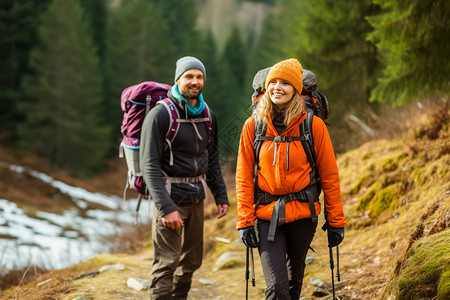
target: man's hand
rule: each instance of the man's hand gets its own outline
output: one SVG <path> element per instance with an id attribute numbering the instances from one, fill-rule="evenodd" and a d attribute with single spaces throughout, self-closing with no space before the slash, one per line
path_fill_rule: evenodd
<path id="1" fill-rule="evenodd" d="M 226 204 L 219 204 L 217 205 L 218 209 L 218 216 L 217 218 L 219 219 L 226 215 L 228 211 L 229 206 Z"/>
<path id="2" fill-rule="evenodd" d="M 162 217 L 162 221 L 163 225 L 172 229 L 180 230 L 183 225 L 183 222 L 177 210 L 176 210 L 167 214 Z"/>

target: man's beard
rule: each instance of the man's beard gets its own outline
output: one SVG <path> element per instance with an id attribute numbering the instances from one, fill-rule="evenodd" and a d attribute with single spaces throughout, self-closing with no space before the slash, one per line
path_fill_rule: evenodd
<path id="1" fill-rule="evenodd" d="M 185 99 L 198 99 L 199 96 L 201 92 L 201 89 L 200 89 L 196 92 L 192 92 L 194 93 L 189 92 L 189 87 L 186 87 L 186 88 L 180 91 L 180 95 Z"/>

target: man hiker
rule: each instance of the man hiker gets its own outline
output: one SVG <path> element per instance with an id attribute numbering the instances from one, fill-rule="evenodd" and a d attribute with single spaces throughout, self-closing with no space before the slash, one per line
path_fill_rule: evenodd
<path id="1" fill-rule="evenodd" d="M 142 129 L 140 153 L 140 165 L 144 180 L 155 205 L 152 227 L 152 235 L 154 250 L 154 260 L 151 272 L 150 298 L 156 300 L 177 299 L 187 299 L 193 274 L 201 265 L 203 252 L 203 232 L 204 214 L 203 201 L 207 195 L 206 184 L 211 190 L 218 208 L 218 219 L 224 216 L 228 213 L 229 203 L 219 161 L 217 122 L 213 113 L 207 106 L 202 95 L 206 72 L 203 63 L 195 57 L 187 56 L 176 61 L 175 84 L 167 94 L 173 105 L 169 105 L 169 109 L 176 109 L 180 118 L 178 130 L 172 143 L 165 138 L 171 124 L 169 112 L 162 104 L 156 105 L 145 118 Z M 208 110 L 208 114 L 202 113 Z"/>

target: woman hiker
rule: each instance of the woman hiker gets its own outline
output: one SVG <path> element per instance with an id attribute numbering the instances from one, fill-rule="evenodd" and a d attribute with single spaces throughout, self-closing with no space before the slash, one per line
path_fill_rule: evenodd
<path id="1" fill-rule="evenodd" d="M 343 239 L 346 220 L 343 213 L 343 205 L 341 200 L 339 176 L 334 152 L 329 134 L 325 124 L 319 117 L 313 116 L 312 131 L 316 168 L 312 168 L 302 144 L 306 137 L 301 137 L 300 129 L 302 123 L 307 117 L 302 97 L 302 65 L 295 59 L 287 59 L 276 64 L 270 69 L 265 82 L 266 92 L 257 105 L 252 115 L 245 123 L 241 134 L 236 174 L 236 189 L 238 201 L 238 220 L 236 226 L 245 245 L 249 247 L 258 247 L 267 288 L 265 292 L 266 299 L 299 299 L 303 280 L 306 256 L 317 227 L 317 217 L 320 213 L 321 207 L 318 199 L 320 192 L 319 183 L 324 193 L 325 209 L 328 221 L 329 247 L 337 246 Z M 254 146 L 255 136 L 259 133 L 264 137 L 256 139 L 261 143 L 259 153 L 255 154 Z M 313 170 L 319 172 L 317 177 Z"/>

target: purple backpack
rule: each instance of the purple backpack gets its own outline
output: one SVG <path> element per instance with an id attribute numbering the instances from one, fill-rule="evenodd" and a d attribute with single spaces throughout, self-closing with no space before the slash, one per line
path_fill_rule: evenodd
<path id="1" fill-rule="evenodd" d="M 139 200 L 145 195 L 149 193 L 148 192 L 140 171 L 139 160 L 139 150 L 142 124 L 148 112 L 158 104 L 162 104 L 168 111 L 170 118 L 170 123 L 168 131 L 166 135 L 166 143 L 165 147 L 171 151 L 171 144 L 177 133 L 181 122 L 187 122 L 188 120 L 181 119 L 176 108 L 172 102 L 167 96 L 167 92 L 170 90 L 171 86 L 167 84 L 150 81 L 145 82 L 125 88 L 121 96 L 121 108 L 124 113 L 121 131 L 123 139 L 120 145 L 119 157 L 125 157 L 128 168 L 128 172 L 126 184 L 124 191 L 124 199 L 126 199 L 126 192 L 128 188 L 133 189 L 139 193 Z M 191 122 L 204 122 L 208 132 L 208 136 L 211 136 L 212 127 L 211 114 L 209 109 L 206 104 L 200 118 L 189 120 Z M 171 159 L 170 164 L 173 165 L 173 156 L 171 152 Z M 139 208 L 140 201 L 138 203 L 137 211 Z"/>

